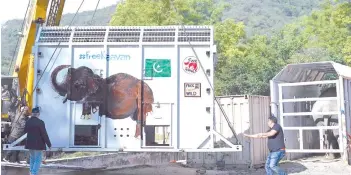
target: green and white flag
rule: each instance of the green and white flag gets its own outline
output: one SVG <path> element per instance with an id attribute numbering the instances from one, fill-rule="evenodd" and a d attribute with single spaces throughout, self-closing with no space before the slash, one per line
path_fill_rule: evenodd
<path id="1" fill-rule="evenodd" d="M 145 62 L 145 77 L 171 77 L 171 60 L 169 59 L 146 59 Z"/>

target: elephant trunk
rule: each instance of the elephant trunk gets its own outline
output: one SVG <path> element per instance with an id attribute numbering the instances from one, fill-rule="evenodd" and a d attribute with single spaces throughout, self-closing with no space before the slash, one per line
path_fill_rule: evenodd
<path id="1" fill-rule="evenodd" d="M 51 75 L 51 81 L 54 88 L 59 94 L 61 96 L 65 96 L 67 94 L 66 83 L 67 83 L 65 79 L 64 82 L 60 83 L 57 82 L 57 76 L 58 72 L 59 72 L 63 69 L 68 68 L 66 67 L 70 67 L 70 65 L 61 65 L 57 67 L 53 70 L 53 71 Z"/>

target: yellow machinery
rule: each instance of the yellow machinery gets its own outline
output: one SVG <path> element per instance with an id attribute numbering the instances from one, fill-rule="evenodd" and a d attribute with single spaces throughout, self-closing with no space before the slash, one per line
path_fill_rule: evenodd
<path id="1" fill-rule="evenodd" d="M 34 79 L 34 57 L 32 53 L 32 48 L 35 42 L 38 25 L 54 26 L 58 26 L 60 22 L 64 6 L 65 0 L 32 0 L 29 6 L 27 11 L 25 23 L 24 23 L 21 43 L 18 52 L 17 59 L 15 63 L 15 68 L 13 73 L 13 77 L 18 77 L 19 88 L 19 92 L 22 97 L 26 89 L 25 100 L 30 109 L 32 106 L 32 97 L 33 89 L 35 85 L 33 81 Z"/>
<path id="2" fill-rule="evenodd" d="M 9 69 L 14 71 L 11 77 L 11 72 L 9 76 L 1 76 L 1 80 L 2 90 L 6 86 L 14 91 L 19 99 L 22 103 L 26 103 L 31 109 L 32 105 L 32 96 L 34 85 L 34 57 L 32 53 L 32 47 L 34 46 L 37 32 L 39 25 L 54 26 L 58 26 L 60 22 L 65 2 L 65 0 L 31 0 L 28 6 L 27 12 L 23 26 L 21 44 L 20 42 L 17 58 L 14 66 Z M 2 96 L 1 103 L 1 128 L 2 138 L 5 138 L 7 134 L 9 134 L 10 127 L 9 122 L 9 117 L 8 115 L 10 99 L 5 97 L 7 95 L 1 91 L 5 98 Z"/>

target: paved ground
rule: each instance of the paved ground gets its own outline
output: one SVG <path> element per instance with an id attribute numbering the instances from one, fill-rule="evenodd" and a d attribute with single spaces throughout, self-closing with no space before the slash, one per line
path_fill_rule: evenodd
<path id="1" fill-rule="evenodd" d="M 281 167 L 287 171 L 289 175 L 323 175 L 321 174 L 330 175 L 351 175 L 351 167 L 346 162 L 338 160 L 326 160 L 322 157 L 317 157 L 304 160 L 282 162 Z M 166 164 L 168 165 L 152 166 L 146 166 L 127 168 L 115 170 L 105 171 L 74 172 L 66 173 L 54 173 L 60 175 L 124 175 L 196 175 L 201 173 L 197 173 L 198 169 L 192 168 L 186 168 L 176 164 Z M 264 175 L 266 171 L 262 168 L 257 169 L 235 169 L 219 171 L 220 170 L 206 170 L 205 175 Z M 17 169 L 18 173 L 14 171 L 6 173 L 2 171 L 1 175 L 13 175 L 24 174 L 28 173 L 28 169 L 22 169 Z M 44 174 L 48 175 L 53 173 L 45 172 Z"/>
<path id="2" fill-rule="evenodd" d="M 287 171 L 289 175 L 320 175 L 324 174 L 329 175 L 351 175 L 351 166 L 348 166 L 345 162 L 338 160 L 322 160 L 320 157 L 303 160 L 285 162 L 280 165 Z M 186 168 L 178 165 L 172 164 L 167 165 L 157 166 L 147 166 L 136 168 L 129 168 L 110 171 L 100 172 L 92 172 L 70 173 L 66 173 L 61 175 L 91 175 L 95 174 L 104 175 L 194 175 L 198 174 L 197 169 L 191 168 Z M 206 175 L 248 175 L 246 174 L 255 175 L 264 175 L 265 173 L 264 169 L 260 168 L 261 169 L 248 170 L 240 169 L 220 171 L 218 170 L 206 170 Z"/>

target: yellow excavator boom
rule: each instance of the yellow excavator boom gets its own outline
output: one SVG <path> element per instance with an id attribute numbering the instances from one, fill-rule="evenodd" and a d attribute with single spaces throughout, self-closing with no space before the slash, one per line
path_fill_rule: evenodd
<path id="1" fill-rule="evenodd" d="M 33 89 L 35 85 L 34 78 L 34 56 L 32 53 L 32 47 L 34 46 L 36 37 L 37 29 L 38 22 L 41 18 L 45 23 L 41 25 L 52 26 L 58 26 L 60 22 L 64 6 L 65 0 L 32 0 L 29 7 L 27 14 L 23 30 L 21 43 L 19 48 L 13 76 L 18 77 L 20 94 L 23 94 L 24 91 L 27 90 L 26 101 L 30 109 L 32 106 L 32 97 Z"/>

